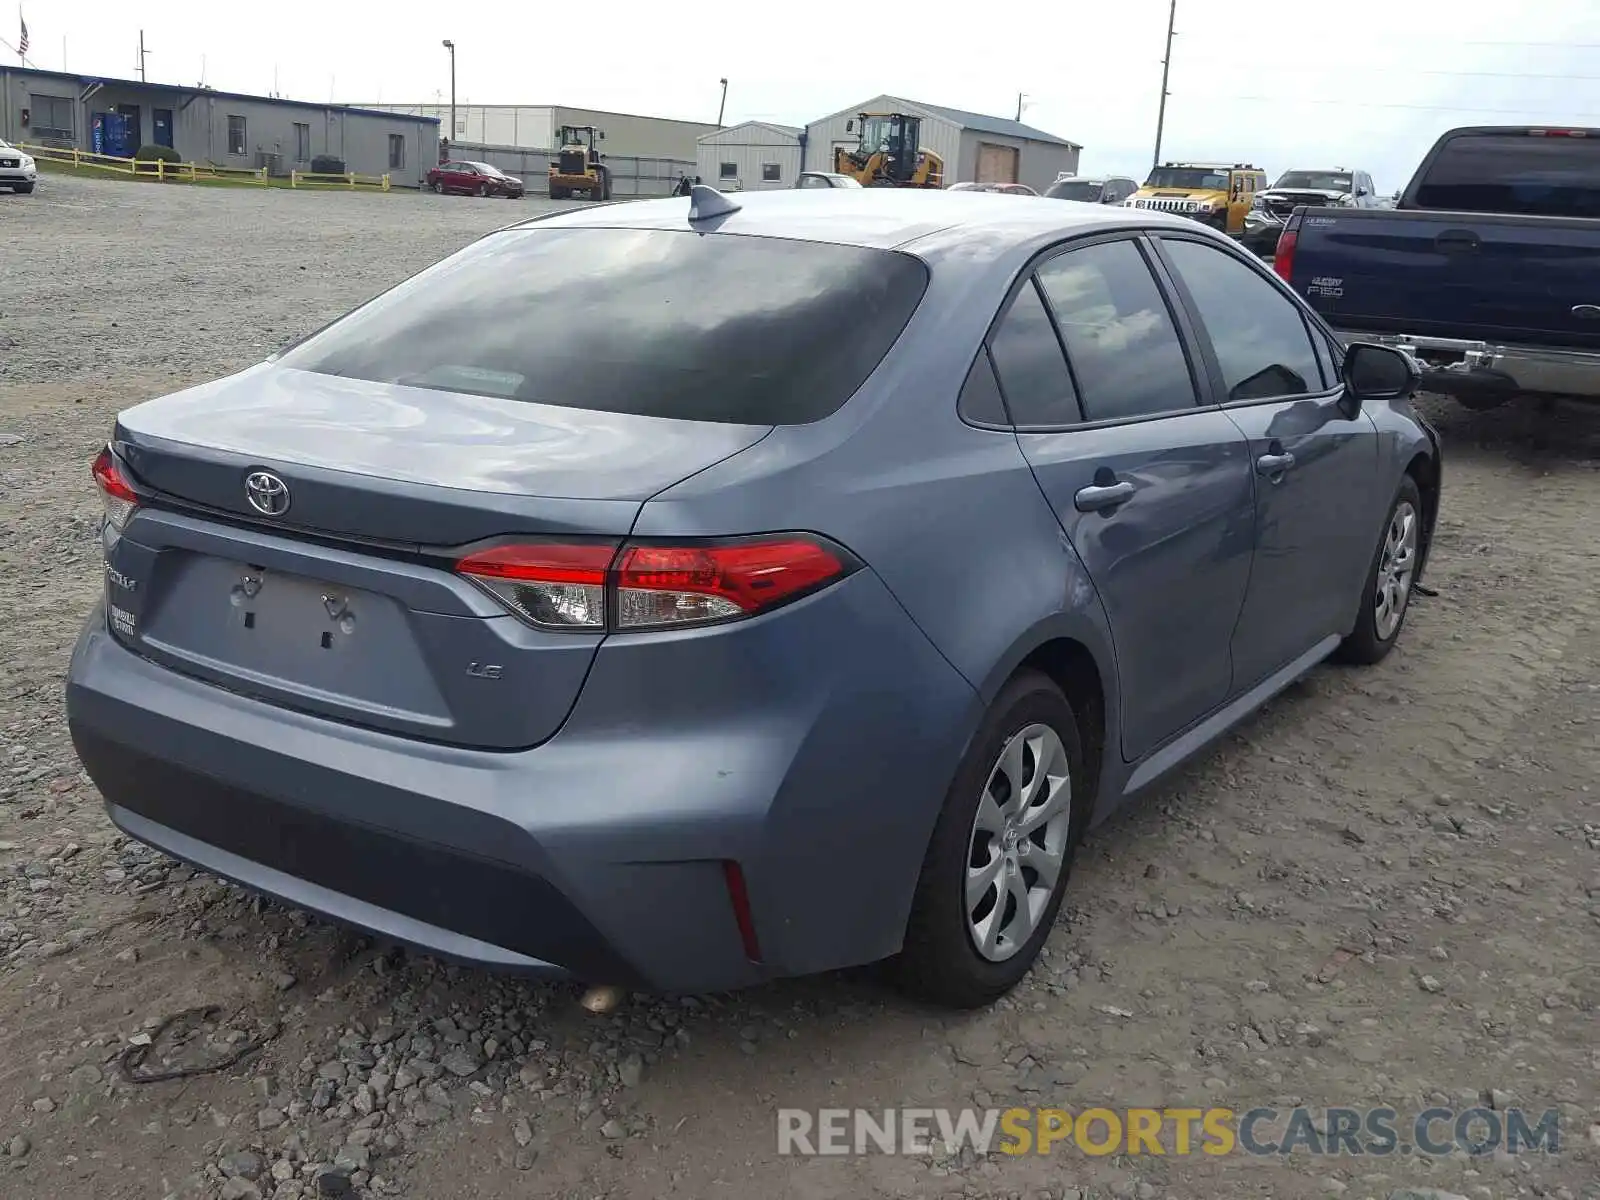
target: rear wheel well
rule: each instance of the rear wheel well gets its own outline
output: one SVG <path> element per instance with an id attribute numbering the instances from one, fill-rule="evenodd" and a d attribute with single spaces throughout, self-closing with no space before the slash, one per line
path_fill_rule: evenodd
<path id="1" fill-rule="evenodd" d="M 1059 638 L 1040 645 L 1019 665 L 1018 670 L 1035 669 L 1049 677 L 1065 694 L 1076 717 L 1087 770 L 1091 797 L 1097 795 L 1105 752 L 1106 732 L 1105 693 L 1097 663 L 1086 647 L 1073 639 Z"/>

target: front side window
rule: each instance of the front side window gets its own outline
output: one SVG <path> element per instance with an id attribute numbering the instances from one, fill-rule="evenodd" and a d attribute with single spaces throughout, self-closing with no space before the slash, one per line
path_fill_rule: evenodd
<path id="1" fill-rule="evenodd" d="M 1187 240 L 1166 240 L 1165 253 L 1188 290 L 1221 367 L 1228 402 L 1307 394 L 1322 389 L 1321 374 L 1304 320 L 1296 305 L 1260 274 L 1225 251 Z"/>
<path id="2" fill-rule="evenodd" d="M 883 359 L 922 299 L 929 273 L 921 260 L 896 251 L 771 238 L 702 235 L 680 230 L 533 227 L 492 234 L 391 290 L 284 354 L 280 366 L 406 387 L 470 393 L 577 409 L 726 423 L 797 424 L 821 419 L 842 406 Z"/>
<path id="3" fill-rule="evenodd" d="M 1167 305 L 1142 254 L 1131 240 L 1101 243 L 1064 253 L 1045 263 L 1037 273 L 1065 343 L 1087 421 L 1122 419 L 1193 409 L 1196 396 L 1184 351 Z"/>

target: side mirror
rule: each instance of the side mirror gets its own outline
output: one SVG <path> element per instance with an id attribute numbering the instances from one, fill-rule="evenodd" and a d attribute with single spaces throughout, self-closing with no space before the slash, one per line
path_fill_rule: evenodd
<path id="1" fill-rule="evenodd" d="M 1346 347 L 1343 362 L 1343 375 L 1347 396 L 1356 401 L 1399 399 L 1413 394 L 1421 382 L 1421 372 L 1414 360 L 1402 351 L 1378 344 L 1355 342 Z"/>

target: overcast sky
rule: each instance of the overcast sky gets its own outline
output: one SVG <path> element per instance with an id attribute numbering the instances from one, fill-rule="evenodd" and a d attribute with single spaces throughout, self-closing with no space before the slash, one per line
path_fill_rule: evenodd
<path id="1" fill-rule="evenodd" d="M 1019 92 L 1027 93 L 1026 122 L 1083 144 L 1082 172 L 1145 173 L 1152 153 L 1168 0 L 990 0 L 982 5 L 902 4 L 873 8 L 859 0 L 720 4 L 629 0 L 561 6 L 490 0 L 393 0 L 377 5 L 321 0 L 219 5 L 215 0 L 23 0 L 33 65 L 112 76 L 138 77 L 138 29 L 145 31 L 149 79 L 232 90 L 347 103 L 449 100 L 449 61 L 440 39 L 457 42 L 457 102 L 572 105 L 715 122 L 722 75 L 730 78 L 725 123 L 755 118 L 800 125 L 881 93 L 1013 117 Z M 1180 0 L 1163 158 L 1250 160 L 1274 175 L 1291 167 L 1339 165 L 1372 169 L 1382 192 L 1401 187 L 1432 138 L 1451 125 L 1535 122 L 1600 124 L 1600 28 L 1590 19 L 1600 0 L 1524 0 L 1518 5 L 1465 4 L 1458 0 L 1332 0 L 1324 4 L 1262 4 L 1244 0 Z M 15 16 L 0 18 L 0 39 L 14 47 L 18 31 Z"/>

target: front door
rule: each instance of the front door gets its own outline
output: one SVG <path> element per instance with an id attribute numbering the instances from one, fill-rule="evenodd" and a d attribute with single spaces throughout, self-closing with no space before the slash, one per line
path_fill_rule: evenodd
<path id="1" fill-rule="evenodd" d="M 1331 636 L 1347 633 L 1375 544 L 1374 506 L 1379 464 L 1376 428 L 1368 416 L 1349 407 L 1338 380 L 1313 348 L 1312 333 L 1299 307 L 1266 272 L 1225 249 L 1172 234 L 1158 243 L 1204 334 L 1203 345 L 1227 415 L 1247 437 L 1257 499 L 1255 563 L 1232 651 L 1238 691 L 1253 685 Z"/>
<path id="2" fill-rule="evenodd" d="M 174 146 L 172 125 L 173 119 L 172 110 L 158 108 L 153 110 L 152 115 L 153 131 L 152 136 L 155 144 L 170 148 Z"/>
<path id="3" fill-rule="evenodd" d="M 127 125 L 127 144 L 131 146 L 130 155 L 143 143 L 142 111 L 141 106 L 130 104 L 119 104 L 114 107 L 116 112 L 125 118 Z"/>
<path id="4" fill-rule="evenodd" d="M 990 349 L 1021 448 L 1058 519 L 1092 580 L 1110 622 L 1121 681 L 1122 753 L 1135 761 L 1224 703 L 1231 688 L 1230 640 L 1249 582 L 1254 507 L 1246 438 L 1219 408 L 1198 403 L 1197 380 L 1170 310 L 1138 243 L 1125 235 L 1071 248 L 1045 261 L 1017 295 L 990 340 Z M 1181 616 L 1175 618 L 1174 595 L 1182 596 Z"/>

